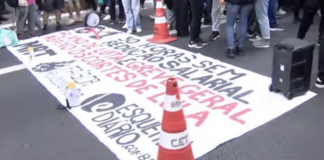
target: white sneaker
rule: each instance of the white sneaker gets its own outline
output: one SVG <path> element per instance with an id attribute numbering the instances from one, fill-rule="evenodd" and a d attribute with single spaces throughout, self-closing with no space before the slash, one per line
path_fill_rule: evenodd
<path id="1" fill-rule="evenodd" d="M 127 27 L 127 25 L 126 24 L 121 28 L 126 29 Z"/>
<path id="2" fill-rule="evenodd" d="M 278 15 L 285 15 L 286 13 L 287 12 L 281 9 L 280 8 L 277 12 Z"/>
<path id="3" fill-rule="evenodd" d="M 130 34 L 132 33 L 132 30 L 128 30 L 127 33 Z"/>
<path id="4" fill-rule="evenodd" d="M 142 32 L 142 29 L 141 28 L 137 28 L 136 31 L 138 33 Z"/>
<path id="5" fill-rule="evenodd" d="M 66 24 L 68 25 L 72 25 L 74 23 L 74 19 L 70 18 L 67 22 Z"/>
<path id="6" fill-rule="evenodd" d="M 315 85 L 318 89 L 319 88 L 323 89 L 324 87 L 324 81 L 323 81 L 319 78 L 317 78 Z"/>

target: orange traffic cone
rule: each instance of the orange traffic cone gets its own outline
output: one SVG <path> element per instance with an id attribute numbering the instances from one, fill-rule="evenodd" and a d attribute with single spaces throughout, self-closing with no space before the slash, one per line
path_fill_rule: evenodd
<path id="1" fill-rule="evenodd" d="M 155 18 L 154 33 L 153 38 L 148 39 L 149 42 L 156 43 L 160 44 L 167 43 L 177 40 L 177 38 L 173 37 L 170 36 L 169 33 L 166 20 L 164 11 L 163 7 L 162 2 L 161 0 L 157 0 L 156 5 Z"/>
<path id="2" fill-rule="evenodd" d="M 160 134 L 160 139 L 157 160 L 194 160 L 194 158 L 188 133 L 185 119 L 182 107 L 180 100 L 180 96 L 179 94 L 177 81 L 174 77 L 167 80 L 166 89 L 166 95 L 164 105 L 164 110 L 162 124 L 162 130 Z"/>

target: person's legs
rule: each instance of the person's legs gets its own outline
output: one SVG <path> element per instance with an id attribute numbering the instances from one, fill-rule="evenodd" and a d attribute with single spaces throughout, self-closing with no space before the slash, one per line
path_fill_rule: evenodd
<path id="1" fill-rule="evenodd" d="M 268 11 L 268 15 L 270 28 L 275 28 L 277 24 L 276 18 L 276 14 L 278 7 L 278 0 L 269 0 Z"/>
<path id="2" fill-rule="evenodd" d="M 28 7 L 24 6 L 20 6 L 22 7 L 18 7 L 18 16 L 16 24 L 17 29 L 16 32 L 18 36 L 19 39 L 23 39 L 23 30 L 26 20 L 28 12 Z"/>
<path id="3" fill-rule="evenodd" d="M 119 23 L 125 23 L 125 13 L 122 2 L 121 0 L 117 0 L 119 7 L 119 16 L 118 14 L 119 19 Z"/>
<path id="4" fill-rule="evenodd" d="M 312 1 L 306 0 L 304 4 L 304 10 L 303 15 L 299 28 L 297 38 L 302 39 L 304 39 L 306 34 L 308 31 L 318 10 L 318 3 L 313 3 Z"/>
<path id="5" fill-rule="evenodd" d="M 243 48 L 246 36 L 248 24 L 247 21 L 248 23 L 248 18 L 250 14 L 253 7 L 253 5 L 251 4 L 247 5 L 243 5 L 240 7 L 239 16 L 239 31 L 238 44 L 238 48 L 241 50 Z"/>
<path id="6" fill-rule="evenodd" d="M 189 30 L 188 13 L 188 5 L 186 0 L 173 0 L 173 6 L 175 17 L 176 25 L 175 23 L 175 28 L 177 32 L 177 36 L 188 36 L 189 34 Z"/>
<path id="7" fill-rule="evenodd" d="M 141 26 L 140 11 L 140 0 L 132 0 L 131 4 L 134 20 L 134 21 L 136 29 L 137 32 L 141 32 L 142 31 Z M 163 2 L 158 2 L 161 3 Z"/>
<path id="8" fill-rule="evenodd" d="M 38 11 L 43 11 L 43 5 L 42 0 L 36 0 L 36 4 L 38 7 Z"/>
<path id="9" fill-rule="evenodd" d="M 209 36 L 209 40 L 217 40 L 220 36 L 220 25 L 221 9 L 221 5 L 220 0 L 213 0 L 212 3 L 212 9 L 211 13 L 212 21 L 212 33 L 210 37 Z"/>
<path id="10" fill-rule="evenodd" d="M 28 20 L 28 29 L 29 33 L 31 36 L 35 36 L 35 26 L 36 22 L 35 24 L 36 20 L 35 22 L 36 14 L 36 8 L 35 4 L 28 6 L 27 18 Z"/>
<path id="11" fill-rule="evenodd" d="M 69 21 L 68 19 L 67 25 L 70 25 L 74 23 L 73 12 L 73 4 L 72 0 L 65 0 L 65 5 L 69 15 Z"/>
<path id="12" fill-rule="evenodd" d="M 319 88 L 324 88 L 324 34 L 322 34 L 319 41 L 320 44 L 319 51 L 318 68 L 318 76 L 315 86 Z"/>
<path id="13" fill-rule="evenodd" d="M 173 10 L 170 10 L 168 7 L 166 10 L 166 18 L 169 25 L 169 29 L 171 29 L 175 28 L 175 16 Z"/>
<path id="14" fill-rule="evenodd" d="M 190 41 L 188 46 L 192 48 L 202 48 L 203 46 L 203 44 L 201 44 L 201 40 L 199 36 L 200 35 L 201 25 L 201 21 L 203 13 L 204 6 L 203 1 L 199 0 L 189 0 L 191 12 L 192 13 L 192 17 L 190 25 Z"/>
<path id="15" fill-rule="evenodd" d="M 134 18 L 132 13 L 131 0 L 122 0 L 123 5 L 125 12 L 126 16 L 126 20 L 127 28 L 128 29 L 127 33 L 132 33 L 132 31 L 134 28 Z"/>
<path id="16" fill-rule="evenodd" d="M 56 23 L 57 30 L 61 29 L 61 23 L 60 25 L 61 21 L 61 8 L 62 10 L 65 6 L 64 0 L 54 0 L 54 7 L 55 11 Z"/>
<path id="17" fill-rule="evenodd" d="M 108 4 L 109 3 L 108 7 L 109 5 L 109 13 L 111 21 L 111 24 L 115 24 L 116 22 L 116 11 L 115 7 L 116 9 L 115 4 L 115 0 L 109 0 Z"/>
<path id="18" fill-rule="evenodd" d="M 294 0 L 293 9 L 294 19 L 293 23 L 297 23 L 300 22 L 300 18 L 299 15 L 302 3 L 302 0 Z"/>
<path id="19" fill-rule="evenodd" d="M 48 21 L 49 13 L 53 11 L 54 9 L 54 1 L 56 0 L 47 0 L 45 1 L 44 1 L 43 5 L 44 9 L 43 18 L 43 29 L 44 31 L 47 30 L 48 26 Z"/>
<path id="20" fill-rule="evenodd" d="M 228 51 L 227 52 L 227 56 L 231 58 L 234 58 L 235 54 L 234 49 L 235 49 L 234 38 L 234 25 L 236 21 L 236 19 L 240 9 L 240 7 L 239 5 L 235 5 L 228 3 L 226 3 L 226 19 L 227 21 L 226 26 L 227 44 Z"/>
<path id="21" fill-rule="evenodd" d="M 253 43 L 254 46 L 260 48 L 266 48 L 270 47 L 270 28 L 268 16 L 268 10 L 269 0 L 258 0 L 255 5 L 255 13 L 257 18 L 261 33 L 262 39 L 258 40 L 254 42 Z"/>

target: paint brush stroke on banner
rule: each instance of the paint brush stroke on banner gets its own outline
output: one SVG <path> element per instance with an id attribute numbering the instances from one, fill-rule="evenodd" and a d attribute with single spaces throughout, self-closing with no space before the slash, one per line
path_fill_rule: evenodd
<path id="1" fill-rule="evenodd" d="M 59 32 L 28 40 L 19 45 L 8 48 L 14 55 L 26 64 L 33 75 L 63 104 L 65 103 L 65 90 L 68 78 L 74 80 L 77 84 L 79 97 L 82 102 L 81 106 L 71 109 L 72 114 L 120 159 L 125 160 L 155 160 L 157 155 L 157 147 L 163 110 L 162 106 L 165 94 L 165 79 L 175 76 L 178 80 L 181 98 L 188 126 L 190 136 L 193 141 L 193 150 L 196 158 L 201 157 L 221 144 L 248 132 L 283 114 L 315 96 L 314 92 L 309 92 L 305 95 L 289 101 L 281 94 L 272 93 L 267 90 L 271 80 L 267 77 L 239 68 L 205 56 L 166 45 L 153 44 L 140 37 L 123 33 L 103 26 L 95 28 L 102 39 L 98 40 L 87 28 L 80 28 L 73 30 Z M 29 62 L 27 48 L 34 46 L 34 58 Z"/>

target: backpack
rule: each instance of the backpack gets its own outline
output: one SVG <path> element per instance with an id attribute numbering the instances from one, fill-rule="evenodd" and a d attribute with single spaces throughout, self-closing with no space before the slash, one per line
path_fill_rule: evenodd
<path id="1" fill-rule="evenodd" d="M 13 8 L 17 8 L 19 5 L 19 4 L 18 0 L 6 0 L 7 4 L 11 7 Z"/>

